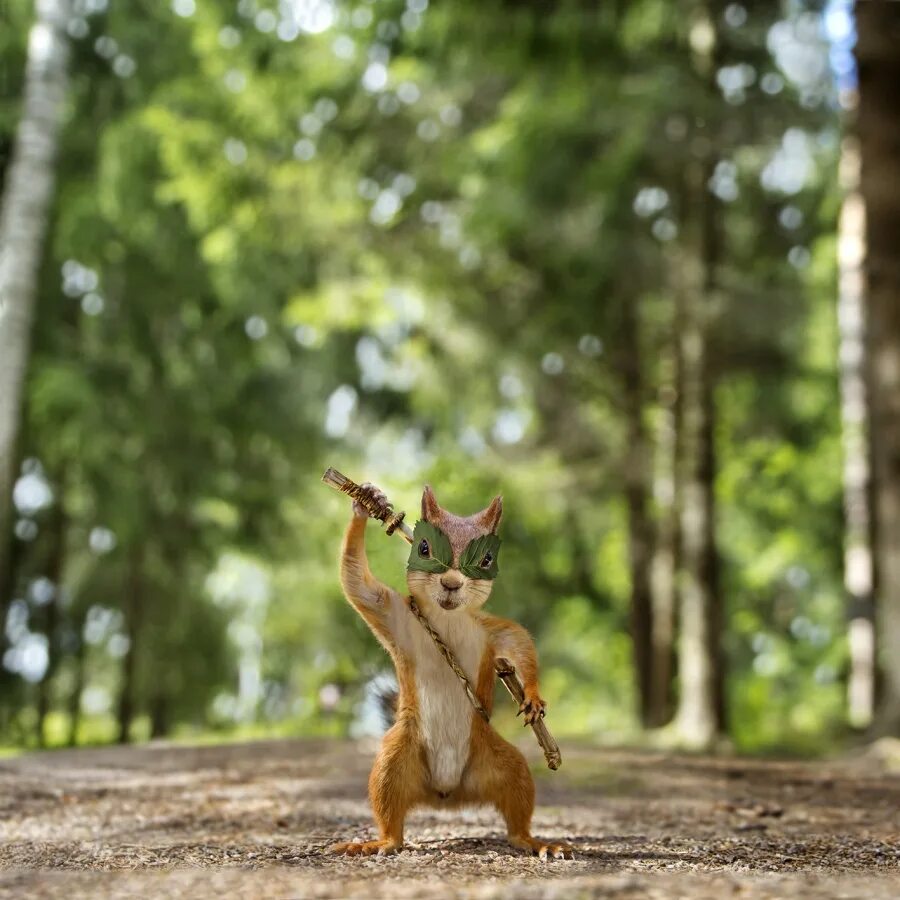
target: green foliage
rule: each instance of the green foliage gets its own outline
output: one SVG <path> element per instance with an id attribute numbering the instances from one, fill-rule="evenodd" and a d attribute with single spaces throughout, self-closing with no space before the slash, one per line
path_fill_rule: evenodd
<path id="1" fill-rule="evenodd" d="M 758 85 L 778 69 L 765 44 L 778 10 L 749 8 L 746 27 L 722 27 L 721 66 L 754 66 L 740 103 L 699 82 L 688 45 L 689 5 L 643 0 L 627 4 L 436 3 L 414 15 L 400 2 L 334 3 L 334 22 L 323 31 L 266 30 L 271 3 L 201 4 L 186 18 L 165 4 L 111 4 L 73 44 L 71 108 L 59 161 L 57 206 L 44 266 L 22 452 L 50 486 L 66 520 L 57 623 L 50 635 L 33 585 L 50 574 L 53 506 L 23 515 L 17 549 L 15 597 L 28 610 L 28 632 L 48 638 L 51 714 L 43 730 L 52 743 L 67 741 L 75 697 L 77 741 L 112 740 L 122 692 L 134 698 L 133 732 L 343 733 L 371 725 L 370 680 L 390 669 L 389 660 L 341 595 L 336 564 L 348 504 L 318 484 L 327 464 L 379 485 L 412 510 L 427 479 L 448 509 L 466 515 L 503 489 L 504 570 L 490 608 L 523 623 L 536 637 L 555 730 L 628 739 L 636 732 L 629 618 L 628 509 L 624 497 L 631 461 L 623 371 L 640 357 L 640 419 L 654 429 L 671 388 L 665 360 L 674 335 L 674 297 L 694 276 L 694 218 L 686 179 L 705 151 L 698 121 L 715 128 L 723 240 L 712 365 L 716 373 L 718 534 L 733 738 L 745 750 L 763 750 L 797 736 L 807 748 L 840 729 L 844 667 L 838 419 L 834 323 L 835 116 L 789 83 L 770 95 Z M 0 35 L 0 173 L 17 115 L 29 4 L 6 3 Z M 33 742 L 37 685 L 7 672 L 0 697 L 0 741 Z M 760 180 L 789 127 L 802 131 L 811 175 L 794 193 L 765 189 Z M 408 565 L 435 572 L 451 562 L 446 538 L 420 521 Z M 402 587 L 403 549 L 368 529 L 369 563 L 385 583 Z M 495 577 L 499 544 L 491 535 L 471 545 L 460 564 L 470 577 Z M 422 534 L 432 545 L 432 560 L 416 555 Z M 487 571 L 476 569 L 488 549 L 495 558 Z M 627 340 L 633 312 L 639 340 Z"/>

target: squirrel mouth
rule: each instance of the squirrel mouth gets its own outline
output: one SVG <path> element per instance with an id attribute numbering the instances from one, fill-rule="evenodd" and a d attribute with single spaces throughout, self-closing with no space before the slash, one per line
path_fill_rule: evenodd
<path id="1" fill-rule="evenodd" d="M 453 598 L 449 594 L 442 597 L 439 601 L 439 605 L 446 610 L 451 610 L 457 608 L 459 605 L 459 601 Z"/>

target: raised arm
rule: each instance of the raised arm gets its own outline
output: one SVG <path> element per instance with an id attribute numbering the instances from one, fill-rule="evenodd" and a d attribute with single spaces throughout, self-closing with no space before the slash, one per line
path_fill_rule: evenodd
<path id="1" fill-rule="evenodd" d="M 491 636 L 491 642 L 495 659 L 505 658 L 514 666 L 523 684 L 525 698 L 518 711 L 525 714 L 525 720 L 528 725 L 539 717 L 543 717 L 546 705 L 539 694 L 537 653 L 533 640 L 526 629 L 514 622 L 493 616 L 484 616 L 484 622 Z"/>
<path id="2" fill-rule="evenodd" d="M 369 568 L 365 548 L 365 531 L 368 514 L 362 506 L 354 501 L 352 518 L 345 532 L 342 548 L 340 571 L 342 587 L 347 598 L 354 607 L 371 623 L 366 613 L 386 613 L 390 605 L 393 591 L 374 577 Z M 362 488 L 369 488 L 377 498 L 377 490 L 369 485 L 363 485 Z"/>

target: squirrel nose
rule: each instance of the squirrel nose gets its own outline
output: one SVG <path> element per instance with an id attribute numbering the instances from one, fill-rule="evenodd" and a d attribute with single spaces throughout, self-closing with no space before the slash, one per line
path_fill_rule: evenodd
<path id="1" fill-rule="evenodd" d="M 463 579 L 460 573 L 453 571 L 449 571 L 442 575 L 440 579 L 442 586 L 446 589 L 451 591 L 456 590 L 461 587 L 463 583 Z"/>

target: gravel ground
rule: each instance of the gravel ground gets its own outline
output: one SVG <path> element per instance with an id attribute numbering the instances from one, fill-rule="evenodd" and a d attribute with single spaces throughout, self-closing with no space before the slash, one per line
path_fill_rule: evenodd
<path id="1" fill-rule="evenodd" d="M 900 898 L 900 781 L 871 757 L 836 763 L 805 763 L 694 757 L 565 745 L 563 769 L 549 774 L 528 744 L 538 782 L 537 836 L 566 839 L 576 846 L 576 860 L 543 862 L 507 848 L 496 815 L 488 809 L 415 812 L 407 822 L 407 850 L 389 858 L 347 859 L 322 853 L 332 841 L 373 837 L 364 784 L 375 746 L 370 742 L 275 741 L 213 747 L 155 746 L 43 753 L 0 761 L 0 897 L 115 897 L 368 898 L 680 898 Z"/>

